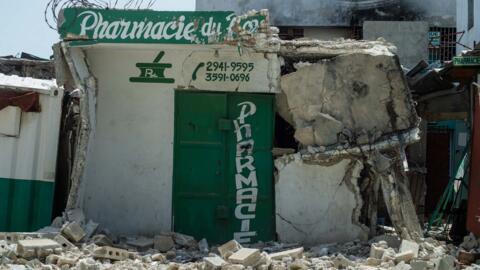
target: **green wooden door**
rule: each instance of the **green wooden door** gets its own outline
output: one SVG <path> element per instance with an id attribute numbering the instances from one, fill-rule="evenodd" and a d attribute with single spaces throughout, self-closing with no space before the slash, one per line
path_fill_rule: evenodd
<path id="1" fill-rule="evenodd" d="M 274 116 L 274 96 L 266 94 L 250 94 L 177 91 L 175 97 L 175 118 L 173 214 L 174 231 L 193 235 L 196 239 L 207 238 L 210 243 L 221 243 L 235 238 L 242 243 L 273 240 L 274 232 L 273 162 L 271 156 Z"/>

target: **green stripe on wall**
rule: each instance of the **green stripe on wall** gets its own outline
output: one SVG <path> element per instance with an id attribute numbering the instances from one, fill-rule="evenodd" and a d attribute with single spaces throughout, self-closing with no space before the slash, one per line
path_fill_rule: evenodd
<path id="1" fill-rule="evenodd" d="M 45 226 L 50 225 L 51 221 L 54 189 L 54 182 L 49 182 L 33 180 L 20 180 L 16 179 L 0 178 L 0 231 L 9 232 L 28 232 L 35 231 Z"/>

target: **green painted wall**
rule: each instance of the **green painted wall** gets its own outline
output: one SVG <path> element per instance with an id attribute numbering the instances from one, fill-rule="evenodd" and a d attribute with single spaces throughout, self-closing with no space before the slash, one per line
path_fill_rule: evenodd
<path id="1" fill-rule="evenodd" d="M 54 182 L 50 182 L 33 180 L 23 180 L 4 178 L 0 178 L 0 231 L 7 232 L 13 232 L 18 231 L 27 232 L 37 230 L 45 226 L 50 225 L 51 221 L 51 215 L 53 200 L 54 186 Z"/>

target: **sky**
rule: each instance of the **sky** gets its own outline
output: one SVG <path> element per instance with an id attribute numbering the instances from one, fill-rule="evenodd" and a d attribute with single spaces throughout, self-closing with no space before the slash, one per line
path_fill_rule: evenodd
<path id="1" fill-rule="evenodd" d="M 54 43 L 58 42 L 59 38 L 57 32 L 49 27 L 44 19 L 44 10 L 49 0 L 0 0 L 0 26 L 0 52 L 0 56 L 12 55 L 16 55 L 23 51 L 44 58 L 49 58 L 53 53 L 51 48 Z M 180 10 L 193 11 L 195 8 L 195 0 L 156 0 L 152 8 L 155 10 Z M 119 0 L 119 6 L 122 7 L 126 0 Z"/>

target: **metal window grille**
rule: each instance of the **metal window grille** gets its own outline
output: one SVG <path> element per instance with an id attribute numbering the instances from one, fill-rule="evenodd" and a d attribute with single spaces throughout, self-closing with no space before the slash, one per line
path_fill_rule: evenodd
<path id="1" fill-rule="evenodd" d="M 351 34 L 350 38 L 355 40 L 359 40 L 363 39 L 363 27 L 360 25 L 352 25 L 351 28 Z"/>
<path id="2" fill-rule="evenodd" d="M 429 42 L 428 52 L 429 52 L 428 62 L 431 64 L 436 63 L 442 64 L 446 61 L 450 61 L 456 54 L 457 33 L 455 28 L 435 27 L 431 27 L 428 34 Z"/>

